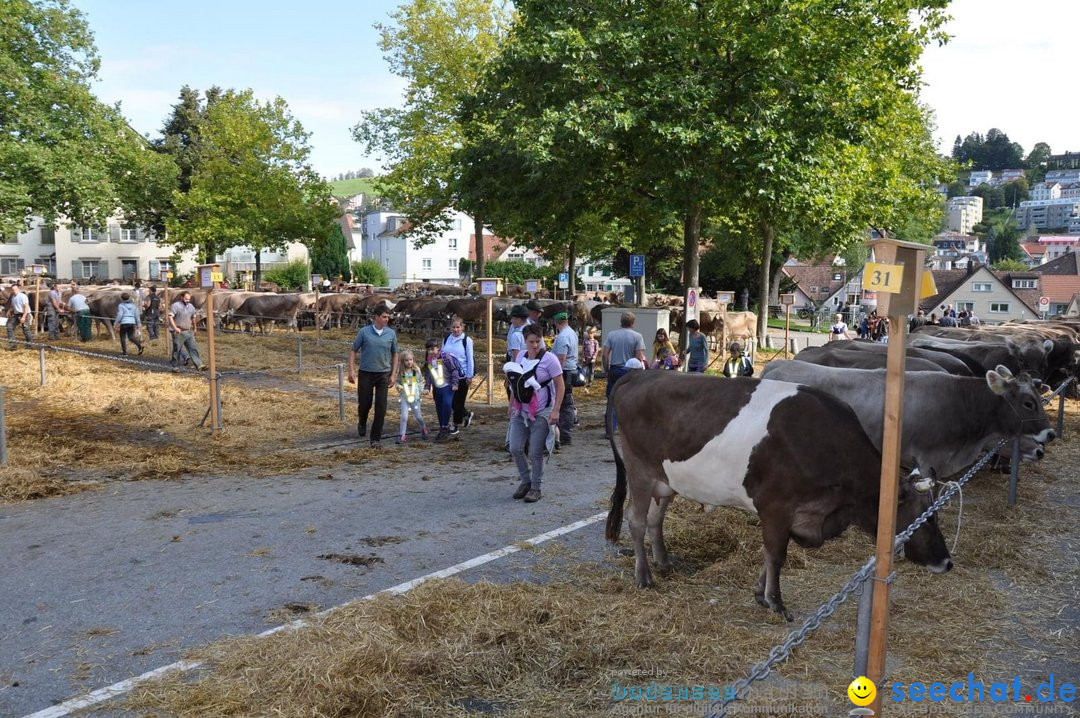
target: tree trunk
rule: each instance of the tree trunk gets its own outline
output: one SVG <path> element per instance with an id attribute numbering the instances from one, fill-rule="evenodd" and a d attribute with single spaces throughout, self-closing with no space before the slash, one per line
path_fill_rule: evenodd
<path id="1" fill-rule="evenodd" d="M 759 288 L 758 325 L 758 346 L 764 346 L 767 327 L 770 284 L 770 275 L 774 236 L 774 228 L 769 221 L 762 219 L 758 224 L 762 240 L 761 270 Z"/>
<path id="2" fill-rule="evenodd" d="M 261 283 L 261 250 L 257 249 L 255 251 L 255 261 L 254 284 L 255 291 L 258 291 Z"/>
<path id="3" fill-rule="evenodd" d="M 698 205 L 693 207 L 684 219 L 683 256 L 683 270 L 684 318 L 688 300 L 689 288 L 699 286 L 699 261 L 700 257 L 699 248 L 702 212 L 702 206 Z M 689 333 L 685 328 L 679 339 L 679 349 L 680 353 L 686 350 Z"/>
<path id="4" fill-rule="evenodd" d="M 770 278 L 769 299 L 769 304 L 774 305 L 779 304 L 779 290 L 783 275 L 782 271 L 778 271 Z"/>
<path id="5" fill-rule="evenodd" d="M 568 260 L 568 297 L 572 298 L 575 292 L 576 262 L 576 241 L 571 241 L 569 245 Z"/>
<path id="6" fill-rule="evenodd" d="M 474 219 L 475 247 L 474 278 L 484 277 L 485 265 L 484 245 L 483 222 L 480 216 L 476 215 Z"/>

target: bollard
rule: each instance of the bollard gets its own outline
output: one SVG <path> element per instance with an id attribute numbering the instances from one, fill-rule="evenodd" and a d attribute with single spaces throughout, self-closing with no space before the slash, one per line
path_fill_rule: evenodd
<path id="1" fill-rule="evenodd" d="M 1020 437 L 1018 434 L 1014 439 L 1012 445 L 1012 452 L 1008 496 L 1008 504 L 1013 507 L 1017 502 L 1018 485 L 1018 477 L 1020 461 Z"/>
<path id="2" fill-rule="evenodd" d="M 795 336 L 790 339 L 790 351 L 792 355 L 798 354 L 798 340 Z"/>
<path id="3" fill-rule="evenodd" d="M 343 424 L 346 420 L 345 398 L 344 389 L 344 363 L 337 363 L 338 381 L 338 401 L 339 419 Z"/>
<path id="4" fill-rule="evenodd" d="M 1065 391 L 1063 390 L 1059 395 L 1057 425 L 1057 438 L 1059 439 L 1063 438 L 1064 434 L 1065 399 Z"/>
<path id="5" fill-rule="evenodd" d="M 4 408 L 4 387 L 0 386 L 0 466 L 7 465 L 7 455 L 6 430 Z"/>
<path id="6" fill-rule="evenodd" d="M 855 640 L 855 654 L 853 672 L 853 677 L 866 676 L 869 653 L 869 636 L 870 632 L 872 600 L 874 587 L 874 582 L 869 575 L 863 582 L 860 597 L 857 616 Z"/>
<path id="7" fill-rule="evenodd" d="M 217 418 L 217 429 L 219 430 L 223 429 L 223 420 L 221 408 L 221 374 L 217 373 L 217 380 L 215 383 L 215 398 Z"/>
<path id="8" fill-rule="evenodd" d="M 45 386 L 46 380 L 45 347 L 39 347 L 39 361 L 40 381 L 39 386 Z"/>
<path id="9" fill-rule="evenodd" d="M 301 373 L 302 369 L 302 340 L 299 335 L 297 338 L 297 374 Z"/>

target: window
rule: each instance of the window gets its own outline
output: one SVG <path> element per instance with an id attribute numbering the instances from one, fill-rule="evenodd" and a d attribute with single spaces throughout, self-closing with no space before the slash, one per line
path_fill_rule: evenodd
<path id="1" fill-rule="evenodd" d="M 1033 289 L 1037 288 L 1037 280 L 1033 279 L 1012 279 L 1012 289 Z"/>
<path id="2" fill-rule="evenodd" d="M 55 244 L 55 228 L 46 225 L 41 227 L 41 244 Z"/>
<path id="3" fill-rule="evenodd" d="M 456 237 L 450 237 L 448 240 L 449 249 L 454 250 L 458 249 L 458 241 Z"/>
<path id="4" fill-rule="evenodd" d="M 990 312 L 995 313 L 1005 313 L 1009 312 L 1009 304 L 1006 302 L 990 302 Z"/>
<path id="5" fill-rule="evenodd" d="M 448 260 L 449 268 L 452 271 L 458 271 L 459 259 L 453 258 Z"/>
<path id="6" fill-rule="evenodd" d="M 817 294 L 819 290 L 820 289 L 816 286 L 811 286 L 810 289 L 810 294 Z"/>
<path id="7" fill-rule="evenodd" d="M 120 228 L 119 237 L 120 241 L 131 242 L 139 242 L 138 231 L 134 226 L 123 226 Z"/>
<path id="8" fill-rule="evenodd" d="M 524 259 L 524 253 L 516 252 L 512 252 L 507 254 L 507 260 L 510 261 L 519 260 L 519 261 Z"/>
<path id="9" fill-rule="evenodd" d="M 992 287 L 990 283 L 981 283 L 977 282 L 973 283 L 972 292 L 988 292 L 992 291 Z"/>
<path id="10" fill-rule="evenodd" d="M 422 269 L 429 272 L 432 268 L 432 259 L 428 258 L 422 258 Z"/>
<path id="11" fill-rule="evenodd" d="M 25 267 L 25 260 L 18 258 L 2 258 L 0 261 L 0 274 L 9 275 L 18 274 L 20 270 Z"/>
<path id="12" fill-rule="evenodd" d="M 974 310 L 975 306 L 975 302 L 971 301 L 958 301 L 956 304 L 957 311 L 965 310 L 970 312 Z"/>
<path id="13" fill-rule="evenodd" d="M 46 267 L 46 272 L 51 276 L 56 278 L 56 262 L 55 257 L 40 257 L 34 261 L 35 263 Z"/>
<path id="14" fill-rule="evenodd" d="M 820 290 L 820 294 L 826 296 L 830 294 L 830 291 L 828 287 L 821 287 Z"/>
<path id="15" fill-rule="evenodd" d="M 126 281 L 131 280 L 138 276 L 138 259 L 121 259 L 121 268 L 122 278 Z"/>
<path id="16" fill-rule="evenodd" d="M 384 261 L 384 267 L 388 269 L 390 266 L 390 262 L 389 258 L 385 258 Z"/>
<path id="17" fill-rule="evenodd" d="M 832 281 L 843 281 L 843 277 L 842 273 L 837 272 L 832 275 Z"/>
<path id="18" fill-rule="evenodd" d="M 95 276 L 98 264 L 96 260 L 80 260 L 81 270 L 79 278 L 84 279 L 89 279 Z"/>

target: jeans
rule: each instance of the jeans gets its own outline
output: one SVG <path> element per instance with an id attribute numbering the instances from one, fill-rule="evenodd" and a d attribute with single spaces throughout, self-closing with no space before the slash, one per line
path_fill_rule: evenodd
<path id="1" fill-rule="evenodd" d="M 29 343 L 33 341 L 30 326 L 33 320 L 31 317 L 29 320 L 23 321 L 22 315 L 9 318 L 6 327 L 6 331 L 9 342 L 9 349 L 15 349 L 17 345 L 15 343 L 15 335 L 16 327 L 21 325 L 23 334 L 26 342 Z"/>
<path id="2" fill-rule="evenodd" d="M 607 379 L 606 396 L 609 400 L 615 384 L 618 380 L 629 371 L 626 367 L 621 365 L 617 366 L 614 365 L 609 367 L 606 373 Z M 609 430 L 612 434 L 617 427 L 617 421 L 613 407 L 610 418 L 610 429 L 606 429 L 605 436 L 609 436 Z"/>
<path id="3" fill-rule="evenodd" d="M 528 411 L 524 409 L 510 420 L 509 429 L 510 450 L 518 469 L 520 481 L 524 483 L 530 483 L 532 489 L 540 490 L 543 473 L 544 455 L 549 428 L 550 407 L 539 411 L 535 419 L 527 425 Z M 525 454 L 525 446 L 527 442 L 529 447 L 528 457 Z"/>
<path id="4" fill-rule="evenodd" d="M 147 314 L 146 317 L 146 322 L 148 338 L 155 341 L 158 338 L 159 330 L 159 316 Z"/>
<path id="5" fill-rule="evenodd" d="M 132 341 L 141 352 L 143 348 L 142 342 L 137 338 L 135 333 L 137 328 L 137 324 L 124 324 L 119 326 L 121 349 L 123 354 L 127 354 L 127 347 L 128 341 Z"/>
<path id="6" fill-rule="evenodd" d="M 558 418 L 559 436 L 560 444 L 570 444 L 572 433 L 577 412 L 573 394 L 573 381 L 577 374 L 577 369 L 564 371 L 563 375 L 565 391 Z"/>
<path id="7" fill-rule="evenodd" d="M 389 372 L 370 372 L 360 370 L 358 376 L 358 420 L 361 426 L 366 426 L 374 398 L 374 414 L 371 431 L 369 435 L 371 441 L 380 441 L 387 408 L 387 399 L 389 384 Z"/>
<path id="8" fill-rule="evenodd" d="M 453 420 L 454 425 L 462 425 L 466 414 L 465 404 L 471 380 L 466 378 L 459 379 L 458 389 L 453 396 L 452 408 Z"/>
<path id="9" fill-rule="evenodd" d="M 180 331 L 173 336 L 172 354 L 170 363 L 174 367 L 178 366 L 180 362 L 180 355 L 181 349 L 185 350 L 196 367 L 202 367 L 202 362 L 200 356 L 199 349 L 194 337 L 193 331 L 189 329 Z"/>
<path id="10" fill-rule="evenodd" d="M 432 389 L 435 406 L 440 429 L 449 427 L 451 419 L 454 396 L 455 394 L 450 385 L 441 387 L 433 386 Z"/>
<path id="11" fill-rule="evenodd" d="M 59 317 L 57 311 L 50 303 L 46 310 L 46 326 L 49 339 L 59 339 Z"/>
<path id="12" fill-rule="evenodd" d="M 583 365 L 585 381 L 587 386 L 591 385 L 594 375 L 594 368 L 595 364 L 593 359 L 587 359 Z"/>
<path id="13" fill-rule="evenodd" d="M 698 364 L 692 363 L 688 363 L 688 372 L 693 373 L 704 373 L 706 368 L 704 363 Z"/>

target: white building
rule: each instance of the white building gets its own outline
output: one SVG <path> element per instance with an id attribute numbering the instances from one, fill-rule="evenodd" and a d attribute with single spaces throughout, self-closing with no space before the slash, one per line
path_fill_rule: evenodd
<path id="1" fill-rule="evenodd" d="M 1022 230 L 1033 226 L 1040 229 L 1051 228 L 1066 228 L 1070 226 L 1074 217 L 1080 215 L 1080 196 L 1067 198 L 1022 201 L 1016 211 L 1016 218 L 1017 224 Z"/>
<path id="2" fill-rule="evenodd" d="M 1080 182 L 1066 184 L 1061 186 L 1060 195 L 1061 198 L 1080 198 Z"/>
<path id="3" fill-rule="evenodd" d="M 1058 182 L 1063 185 L 1067 184 L 1080 182 L 1080 169 L 1066 169 L 1062 170 L 1051 170 L 1047 172 L 1044 179 L 1048 182 Z"/>
<path id="4" fill-rule="evenodd" d="M 1001 172 L 999 180 L 1000 185 L 1019 180 L 1025 176 L 1023 169 L 1006 169 Z"/>
<path id="5" fill-rule="evenodd" d="M 590 263 L 577 266 L 577 286 L 589 293 L 596 292 L 625 292 L 626 288 L 632 284 L 630 278 L 615 276 L 609 266 L 605 266 L 598 263 Z"/>
<path id="6" fill-rule="evenodd" d="M 1079 238 L 1074 235 L 1051 235 L 1049 236 L 1041 236 L 1038 240 L 1039 244 L 1046 247 L 1045 257 L 1044 262 L 1048 262 L 1058 258 L 1071 251 L 1075 251 Z"/>
<path id="7" fill-rule="evenodd" d="M 303 244 L 298 242 L 288 243 L 283 251 L 277 251 L 263 250 L 259 258 L 259 265 L 262 272 L 283 266 L 295 261 L 308 261 L 309 257 L 308 248 Z M 237 272 L 253 272 L 256 267 L 255 251 L 249 247 L 232 247 L 217 257 L 217 261 L 222 264 L 227 279 L 231 279 Z"/>
<path id="8" fill-rule="evenodd" d="M 993 178 L 993 173 L 989 170 L 975 170 L 970 173 L 969 178 L 969 187 L 976 187 L 982 183 L 990 184 Z"/>
<path id="9" fill-rule="evenodd" d="M 1039 200 L 1060 199 L 1062 196 L 1062 185 L 1057 182 L 1041 182 L 1033 186 L 1030 190 L 1030 200 Z"/>
<path id="10" fill-rule="evenodd" d="M 376 210 L 364 214 L 361 226 L 361 258 L 376 260 L 387 270 L 390 288 L 394 288 L 408 282 L 459 283 L 461 276 L 459 269 L 460 259 L 469 257 L 469 245 L 474 225 L 473 219 L 461 211 L 450 210 L 451 228 L 430 244 L 416 247 L 414 239 L 406 234 L 408 224 L 403 214 L 389 210 Z"/>
<path id="11" fill-rule="evenodd" d="M 971 233 L 975 224 L 981 222 L 983 215 L 983 201 L 981 197 L 975 196 L 958 196 L 947 200 L 948 229 L 952 231 L 967 235 Z"/>
<path id="12" fill-rule="evenodd" d="M 14 241 L 0 242 L 0 276 L 14 275 L 27 266 L 35 264 L 45 265 L 49 274 L 55 277 L 88 280 L 92 278 L 102 282 L 112 279 L 130 281 L 135 278 L 158 279 L 163 269 L 185 273 L 193 271 L 196 265 L 195 252 L 189 252 L 178 255 L 170 244 L 159 243 L 153 234 L 123 222 L 122 218 L 111 218 L 105 228 L 97 229 L 60 225 L 54 228 L 35 218 L 29 231 L 18 234 Z"/>

